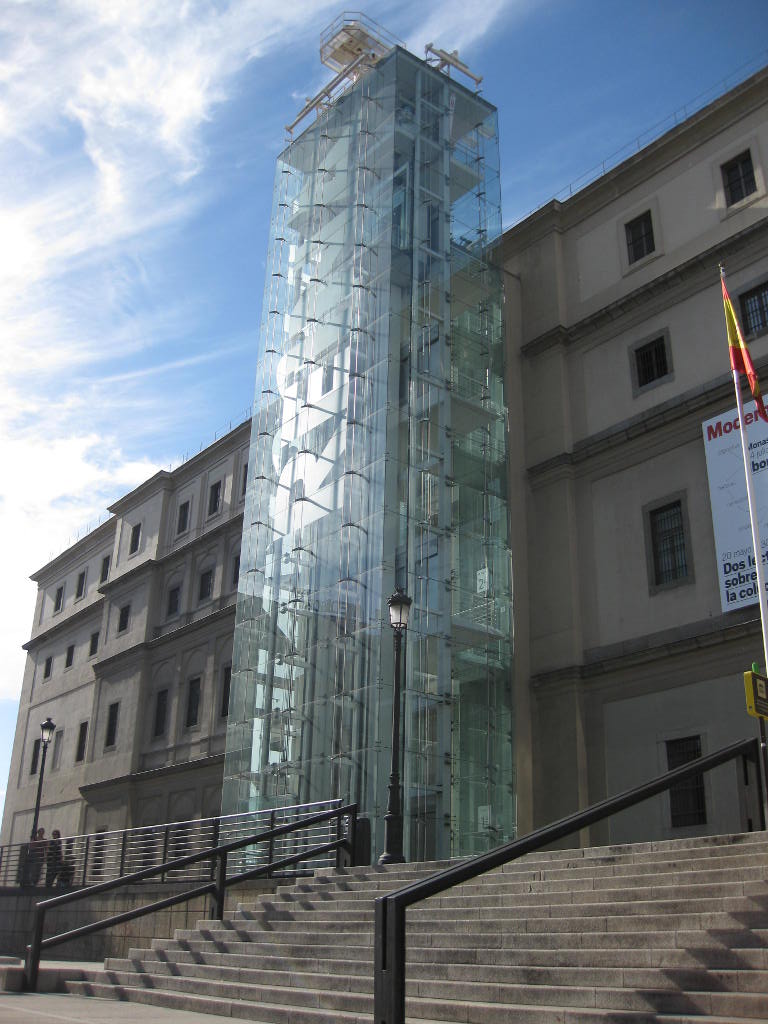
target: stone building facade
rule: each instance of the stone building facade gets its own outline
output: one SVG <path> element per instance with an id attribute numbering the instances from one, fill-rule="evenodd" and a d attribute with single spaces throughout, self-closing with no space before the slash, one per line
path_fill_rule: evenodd
<path id="1" fill-rule="evenodd" d="M 2 828 L 2 843 L 26 841 L 31 827 L 40 764 L 40 723 L 50 716 L 57 728 L 47 753 L 40 822 L 49 835 L 54 826 L 67 835 L 215 815 L 220 811 L 222 765 L 229 699 L 232 641 L 247 470 L 249 420 L 172 472 L 160 472 L 115 503 L 108 520 L 34 574 L 38 593 L 27 657 Z"/>
<path id="2" fill-rule="evenodd" d="M 506 232 L 500 249 L 505 275 L 512 461 L 510 485 L 515 575 L 516 710 L 519 731 L 518 786 L 523 831 L 651 778 L 682 760 L 756 734 L 756 723 L 746 715 L 742 673 L 763 658 L 758 605 L 722 611 L 702 423 L 734 406 L 718 266 L 722 262 L 759 371 L 768 361 L 768 71 L 764 69 L 562 203 L 554 201 Z M 645 805 L 592 832 L 595 841 L 664 837 L 756 827 L 756 811 L 741 795 L 738 766 L 731 764 L 690 792 Z"/>

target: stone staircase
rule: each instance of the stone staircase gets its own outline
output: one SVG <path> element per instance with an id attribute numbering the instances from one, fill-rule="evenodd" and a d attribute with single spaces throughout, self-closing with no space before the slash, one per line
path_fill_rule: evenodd
<path id="1" fill-rule="evenodd" d="M 768 833 L 750 834 L 534 854 L 409 909 L 407 930 L 407 1016 L 412 1024 L 620 1024 L 695 1024 L 768 1021 Z M 273 1024 L 371 1024 L 373 1017 L 373 898 L 445 865 L 430 864 L 329 870 L 243 905 L 226 921 L 201 921 L 195 930 L 178 930 L 173 939 L 155 940 L 151 950 L 131 951 L 127 958 L 107 960 L 105 970 L 65 984 L 69 992 L 175 1007 Z"/>

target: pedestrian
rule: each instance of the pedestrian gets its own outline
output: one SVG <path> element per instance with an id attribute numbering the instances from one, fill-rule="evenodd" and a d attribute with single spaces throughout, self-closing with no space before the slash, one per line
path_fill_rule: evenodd
<path id="1" fill-rule="evenodd" d="M 46 857 L 46 850 L 47 844 L 45 838 L 45 828 L 39 827 L 36 833 L 34 839 L 31 843 L 28 858 L 28 872 L 29 884 L 34 885 L 38 884 L 42 870 Z"/>
<path id="2" fill-rule="evenodd" d="M 62 847 L 61 834 L 58 829 L 54 829 L 52 833 L 52 838 L 47 847 L 46 858 L 46 887 L 53 887 L 61 871 L 63 858 Z"/>

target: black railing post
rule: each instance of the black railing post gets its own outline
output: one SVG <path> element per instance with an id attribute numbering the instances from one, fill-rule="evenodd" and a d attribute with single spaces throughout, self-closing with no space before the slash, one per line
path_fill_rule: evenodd
<path id="1" fill-rule="evenodd" d="M 210 846 L 215 847 L 219 845 L 220 831 L 220 818 L 214 819 L 213 834 Z M 211 881 L 215 880 L 216 876 L 217 860 L 215 856 L 212 856 L 210 866 L 210 879 Z"/>
<path id="2" fill-rule="evenodd" d="M 35 908 L 31 941 L 27 948 L 27 952 L 24 973 L 24 986 L 26 990 L 32 992 L 36 991 L 39 968 L 45 913 L 45 907 L 38 904 Z"/>
<path id="3" fill-rule="evenodd" d="M 168 859 L 167 853 L 169 844 L 170 826 L 166 825 L 164 830 L 163 843 L 161 858 L 161 864 L 165 864 Z M 165 872 L 163 871 L 160 876 L 160 881 L 165 883 Z"/>
<path id="4" fill-rule="evenodd" d="M 271 865 L 274 860 L 274 834 L 271 830 L 268 843 L 268 864 Z M 270 812 L 269 823 L 269 829 L 274 831 L 276 818 L 274 809 Z M 267 877 L 272 877 L 272 871 L 271 868 L 268 872 Z"/>
<path id="5" fill-rule="evenodd" d="M 405 1024 L 405 908 L 386 895 L 375 900 L 374 995 L 374 1024 Z"/>
<path id="6" fill-rule="evenodd" d="M 357 829 L 357 814 L 356 810 L 349 814 L 348 820 L 349 824 L 348 829 L 349 855 L 350 859 L 349 862 L 350 866 L 356 866 Z"/>
<path id="7" fill-rule="evenodd" d="M 83 864 L 81 884 L 84 888 L 86 884 L 87 874 L 90 840 L 90 834 L 86 838 L 83 856 Z"/>
<path id="8" fill-rule="evenodd" d="M 227 852 L 223 851 L 218 854 L 218 865 L 215 898 L 216 903 L 215 914 L 216 918 L 221 921 L 224 917 L 224 912 L 226 889 L 227 861 Z"/>
<path id="9" fill-rule="evenodd" d="M 128 835 L 128 831 L 124 829 L 121 844 L 120 863 L 118 875 L 121 876 L 125 873 L 124 868 L 125 868 L 126 854 Z"/>
<path id="10" fill-rule="evenodd" d="M 336 818 L 336 839 L 337 843 L 336 852 L 336 870 L 340 870 L 344 865 L 343 827 L 341 813 Z"/>

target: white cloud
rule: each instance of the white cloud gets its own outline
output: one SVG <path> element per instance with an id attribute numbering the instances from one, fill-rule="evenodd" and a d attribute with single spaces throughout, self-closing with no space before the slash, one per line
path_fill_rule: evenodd
<path id="1" fill-rule="evenodd" d="M 32 0 L 0 4 L 0 320 L 3 324 L 3 360 L 0 364 L 0 552 L 8 581 L 0 607 L 0 646 L 6 668 L 0 682 L 0 697 L 17 694 L 24 661 L 18 645 L 29 636 L 35 587 L 24 579 L 72 540 L 77 526 L 100 515 L 108 502 L 155 471 L 155 463 L 141 455 L 184 414 L 188 422 L 207 399 L 204 379 L 188 384 L 183 403 L 170 404 L 168 380 L 234 350 L 217 339 L 217 353 L 178 348 L 192 331 L 205 296 L 179 297 L 146 278 L 145 261 L 214 196 L 220 183 L 206 178 L 206 130 L 239 86 L 238 76 L 255 61 L 296 61 L 296 86 L 317 74 L 316 49 L 319 32 L 338 12 L 337 0 L 300 0 L 280 6 L 265 0 Z M 376 17 L 418 49 L 431 40 L 450 49 L 477 40 L 511 4 L 493 0 L 482 6 L 450 2 L 415 6 L 399 1 L 383 5 Z M 155 305 L 140 300 L 151 287 L 163 294 Z M 404 33 L 399 24 L 421 26 Z"/>

